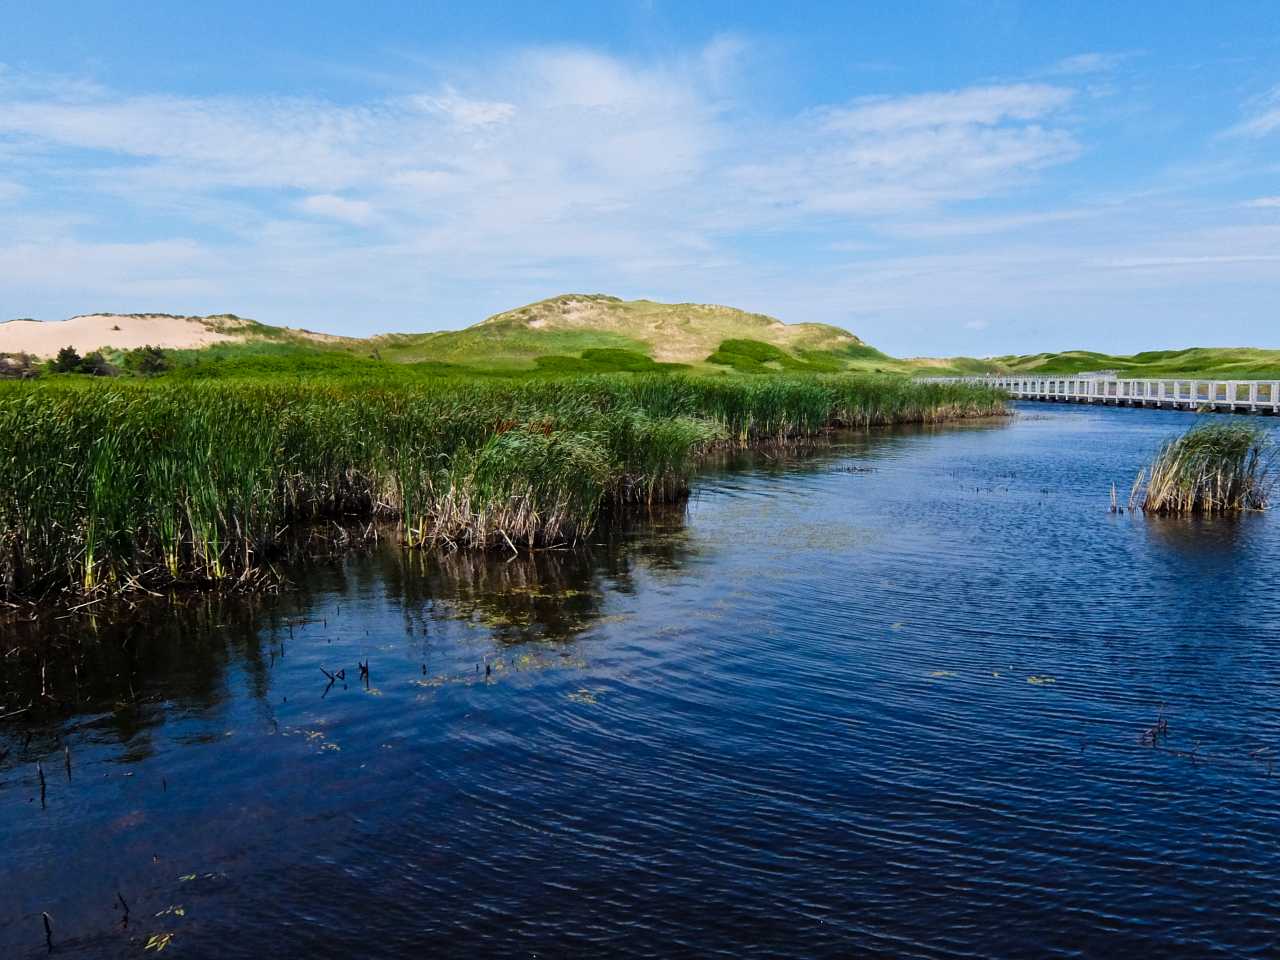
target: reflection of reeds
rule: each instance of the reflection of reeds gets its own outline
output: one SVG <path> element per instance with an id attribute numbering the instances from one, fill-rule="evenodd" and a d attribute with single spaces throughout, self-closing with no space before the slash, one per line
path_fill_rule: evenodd
<path id="1" fill-rule="evenodd" d="M 1140 508 L 1146 513 L 1164 515 L 1219 514 L 1248 510 L 1261 510 L 1267 507 L 1273 478 L 1270 471 L 1273 449 L 1267 430 L 1249 422 L 1199 426 L 1165 443 L 1150 466 L 1139 472 L 1130 497 L 1130 509 Z"/>

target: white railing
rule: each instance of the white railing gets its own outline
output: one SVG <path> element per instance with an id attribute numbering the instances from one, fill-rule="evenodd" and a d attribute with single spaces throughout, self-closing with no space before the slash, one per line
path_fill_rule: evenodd
<path id="1" fill-rule="evenodd" d="M 1095 403 L 1192 409 L 1244 410 L 1263 413 L 1280 413 L 1280 381 L 1187 379 L 1183 378 L 1139 379 L 1120 376 L 1078 375 L 1051 376 L 1010 375 L 950 378 L 920 378 L 927 382 L 964 382 L 988 385 L 1004 390 L 1016 399 Z"/>

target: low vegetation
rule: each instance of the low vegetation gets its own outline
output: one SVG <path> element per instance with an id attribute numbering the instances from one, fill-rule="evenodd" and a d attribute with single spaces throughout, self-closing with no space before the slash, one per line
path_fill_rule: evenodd
<path id="1" fill-rule="evenodd" d="M 1141 471 L 1134 485 L 1129 505 L 1147 513 L 1168 516 L 1219 514 L 1266 509 L 1274 480 L 1271 471 L 1274 451 L 1268 430 L 1252 423 L 1212 423 L 1196 427 L 1163 445 L 1150 467 Z"/>
<path id="2" fill-rule="evenodd" d="M 797 372 L 837 372 L 845 369 L 845 365 L 839 357 L 829 352 L 807 351 L 807 359 L 796 356 L 768 343 L 749 339 L 730 339 L 721 342 L 717 350 L 707 358 L 709 363 L 727 366 L 744 373 L 763 374 L 780 371 Z"/>
<path id="3" fill-rule="evenodd" d="M 676 363 L 658 363 L 646 354 L 638 351 L 614 348 L 584 349 L 579 356 L 548 355 L 535 358 L 536 370 L 549 372 L 572 373 L 647 372 L 654 373 L 689 369 L 688 365 Z"/>
<path id="4" fill-rule="evenodd" d="M 346 531 L 387 523 L 407 546 L 502 548 L 571 542 L 588 532 L 608 506 L 680 498 L 700 457 L 716 446 L 809 438 L 829 428 L 988 415 L 1003 411 L 1003 396 L 981 388 L 843 376 L 709 377 L 682 373 L 484 378 L 415 373 L 406 364 L 400 380 L 351 376 L 92 379 L 72 376 L 0 384 L 0 597 L 33 598 L 63 592 L 92 596 L 185 583 L 234 584 L 256 580 L 301 530 Z"/>

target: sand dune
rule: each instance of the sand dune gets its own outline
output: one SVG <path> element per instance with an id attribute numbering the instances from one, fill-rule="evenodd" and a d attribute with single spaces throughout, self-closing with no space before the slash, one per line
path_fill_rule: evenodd
<path id="1" fill-rule="evenodd" d="M 146 345 L 175 349 L 204 347 L 214 343 L 244 339 L 234 333 L 236 325 L 245 322 L 219 317 L 216 322 L 198 317 L 179 317 L 155 314 L 145 315 L 123 315 L 95 314 L 74 317 L 65 321 L 16 320 L 0 323 L 0 353 L 28 353 L 41 358 L 53 357 L 64 346 L 72 346 L 81 354 L 101 348 L 131 349 Z"/>

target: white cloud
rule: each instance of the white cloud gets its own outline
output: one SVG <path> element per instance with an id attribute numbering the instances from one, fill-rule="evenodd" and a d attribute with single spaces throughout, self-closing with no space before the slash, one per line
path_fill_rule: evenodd
<path id="1" fill-rule="evenodd" d="M 1101 262 L 1102 266 L 1120 269 L 1139 269 L 1234 265 L 1280 262 L 1280 253 L 1252 253 L 1248 254 L 1228 255 L 1219 254 L 1186 256 L 1123 257 Z"/>
<path id="2" fill-rule="evenodd" d="M 1131 57 L 1132 53 L 1087 52 L 1066 57 L 1051 66 L 1046 72 L 1050 75 L 1073 76 L 1103 73 L 1112 70 Z"/>
<path id="3" fill-rule="evenodd" d="M 372 290 L 377 292 L 377 327 L 418 330 L 467 323 L 514 303 L 575 288 L 679 299 L 720 300 L 802 318 L 863 323 L 899 350 L 909 329 L 903 318 L 928 314 L 958 337 L 969 323 L 997 323 L 1003 335 L 1018 297 L 1058 304 L 1084 271 L 1102 272 L 1082 250 L 1034 248 L 1034 230 L 1093 214 L 1083 211 L 1022 212 L 1011 194 L 1079 154 L 1072 88 L 1058 84 L 1008 83 L 849 101 L 787 115 L 770 114 L 741 90 L 746 44 L 727 36 L 683 57 L 641 63 L 581 50 L 535 50 L 406 95 L 352 104 L 300 98 L 138 96 L 71 84 L 55 92 L 0 82 L 0 141 L 6 141 L 5 170 L 45 195 L 73 198 L 80 221 L 47 225 L 38 244 L 0 247 L 7 300 L 68 301 L 67 314 L 109 304 L 190 312 L 225 308 L 275 321 L 355 333 Z M 990 244 L 1015 231 L 1030 246 L 945 256 L 910 251 L 912 241 L 991 236 Z M 121 203 L 131 209 L 133 236 L 148 229 L 147 211 L 155 211 L 153 245 L 103 244 L 80 239 L 109 233 Z M 1139 250 L 1104 256 L 1193 256 L 1202 251 Z M 758 244 L 795 253 L 791 261 L 752 249 Z M 361 227 L 360 233 L 317 224 L 316 218 Z M 75 275 L 75 290 L 55 279 Z M 1000 197 L 999 214 L 983 205 Z"/>
<path id="4" fill-rule="evenodd" d="M 1280 208 L 1280 196 L 1264 196 L 1246 202 L 1244 206 L 1251 208 Z"/>
<path id="5" fill-rule="evenodd" d="M 298 203 L 298 208 L 307 213 L 356 225 L 367 225 L 375 219 L 374 207 L 366 201 L 354 200 L 330 194 L 320 194 L 306 197 Z"/>
<path id="6" fill-rule="evenodd" d="M 829 128 L 856 134 L 887 133 L 972 126 L 993 126 L 1004 121 L 1026 121 L 1041 117 L 1066 104 L 1072 98 L 1072 91 L 1062 87 L 1039 84 L 1013 84 L 976 87 L 961 90 L 896 97 L 877 97 L 856 102 L 850 107 L 832 109 L 826 112 L 826 123 Z"/>
<path id="7" fill-rule="evenodd" d="M 852 105 L 813 111 L 783 130 L 782 141 L 789 146 L 768 161 L 744 164 L 730 172 L 737 184 L 775 212 L 785 211 L 877 217 L 932 208 L 953 200 L 976 199 L 1001 194 L 1047 166 L 1068 161 L 1077 155 L 1080 149 L 1070 132 L 1043 124 L 1072 98 L 1071 90 L 1045 85 L 980 86 L 949 92 L 855 101 Z"/>
<path id="8" fill-rule="evenodd" d="M 897 222 L 889 223 L 884 229 L 896 236 L 923 239 L 986 235 L 1010 232 L 1056 223 L 1076 222 L 1097 215 L 1098 211 L 1081 209 L 1013 214 L 998 216 L 958 216 L 940 220 Z"/>
<path id="9" fill-rule="evenodd" d="M 503 123 L 512 119 L 516 112 L 515 104 L 498 101 L 474 100 L 458 95 L 452 88 L 439 95 L 420 95 L 408 98 L 407 102 L 420 109 L 443 114 L 456 124 L 465 129 L 484 127 Z"/>
<path id="10" fill-rule="evenodd" d="M 652 235 L 655 219 L 682 233 L 791 222 L 819 213 L 856 217 L 932 207 L 952 199 L 985 197 L 1079 151 L 1070 133 L 1044 124 L 1072 95 L 1066 88 L 1021 83 L 869 100 L 739 129 L 729 120 L 722 86 L 745 47 L 738 39 L 720 37 L 693 59 L 644 66 L 582 50 L 540 50 L 521 55 L 492 73 L 491 87 L 463 93 L 455 88 L 355 106 L 292 98 L 254 99 L 116 95 L 94 88 L 73 96 L 0 98 L 0 131 L 46 150 L 62 146 L 103 155 L 76 176 L 133 202 L 178 209 L 230 188 L 306 192 L 298 211 L 361 224 L 372 223 L 375 209 L 395 210 L 388 227 L 431 230 L 446 222 L 465 224 L 461 232 L 513 248 L 518 234 L 534 255 L 550 223 L 588 221 L 630 211 L 636 247 Z"/>

